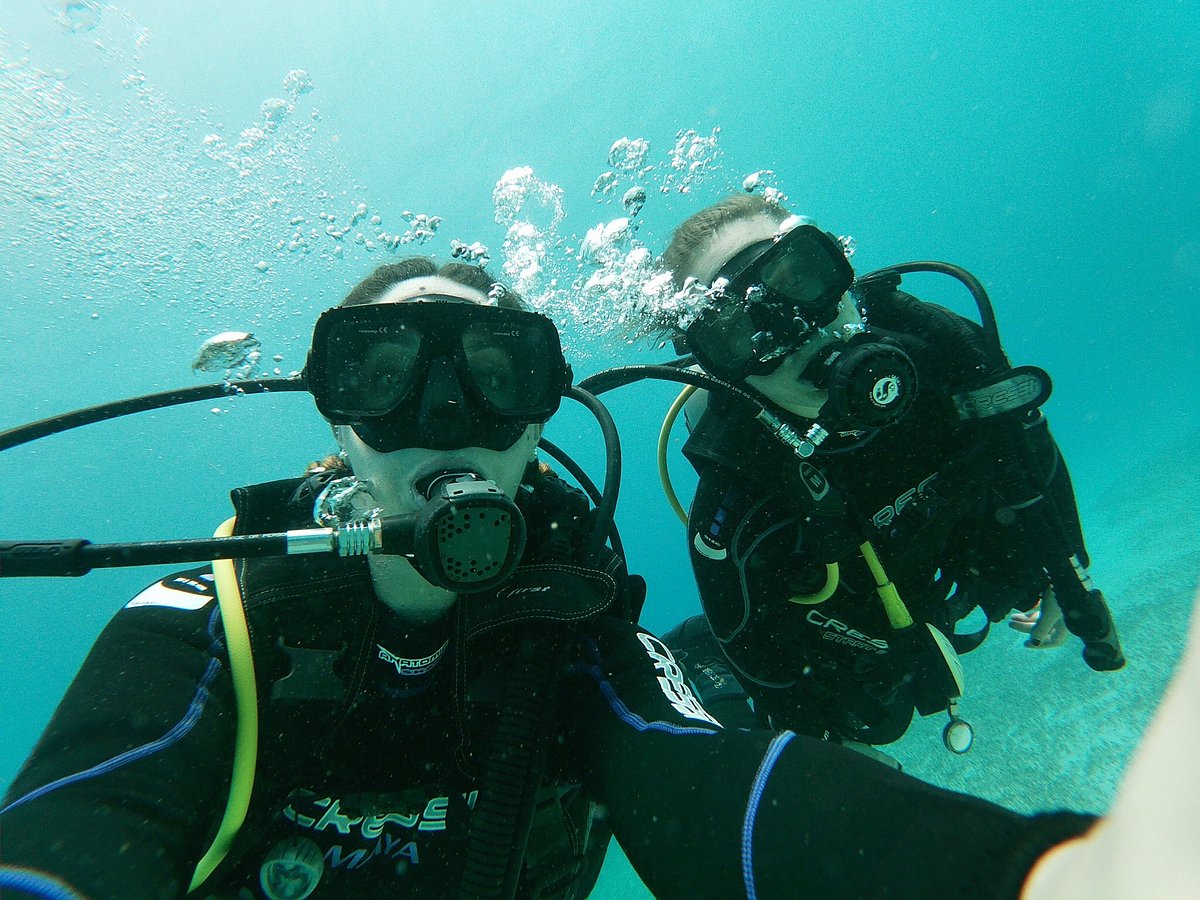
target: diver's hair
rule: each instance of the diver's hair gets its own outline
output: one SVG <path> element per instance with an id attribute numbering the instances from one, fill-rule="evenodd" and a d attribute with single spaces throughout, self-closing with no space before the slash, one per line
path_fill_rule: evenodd
<path id="1" fill-rule="evenodd" d="M 690 216 L 675 229 L 668 246 L 661 259 L 663 267 L 671 272 L 676 289 L 681 289 L 686 279 L 696 274 L 694 270 L 697 261 L 715 232 L 734 222 L 764 216 L 781 223 L 790 216 L 789 211 L 777 203 L 765 199 L 758 195 L 742 193 L 730 196 Z"/>
<path id="2" fill-rule="evenodd" d="M 516 309 L 529 309 L 522 296 L 499 281 L 482 267 L 456 262 L 439 265 L 436 260 L 426 257 L 409 257 L 396 262 L 383 264 L 355 286 L 341 302 L 341 306 L 365 305 L 377 300 L 396 284 L 414 278 L 434 276 L 441 276 L 495 298 L 498 306 Z"/>
<path id="3" fill-rule="evenodd" d="M 334 473 L 339 477 L 353 473 L 349 464 L 341 454 L 330 454 L 320 460 L 310 462 L 305 469 L 305 475 L 314 475 L 328 472 Z"/>

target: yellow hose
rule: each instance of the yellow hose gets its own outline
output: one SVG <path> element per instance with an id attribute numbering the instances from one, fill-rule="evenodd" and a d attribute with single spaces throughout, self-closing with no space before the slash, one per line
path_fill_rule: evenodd
<path id="1" fill-rule="evenodd" d="M 225 634 L 236 705 L 237 718 L 230 790 L 223 818 L 211 845 L 196 866 L 188 892 L 195 891 L 212 873 L 227 854 L 247 814 L 255 776 L 258 739 L 257 691 L 250 639 L 241 595 L 232 561 L 223 559 L 212 562 L 222 622 Z M 215 537 L 227 537 L 233 533 L 236 517 L 231 517 L 215 531 Z"/>
<path id="2" fill-rule="evenodd" d="M 838 563 L 826 563 L 826 581 L 822 588 L 810 595 L 802 595 L 798 594 L 788 598 L 790 602 L 802 605 L 818 605 L 831 597 L 838 587 L 840 577 Z"/>
<path id="3" fill-rule="evenodd" d="M 688 517 L 671 483 L 667 460 L 667 452 L 671 430 L 680 412 L 697 387 L 693 385 L 686 385 L 669 408 L 660 429 L 657 447 L 657 459 L 660 479 L 666 499 L 684 526 L 688 526 Z"/>
<path id="4" fill-rule="evenodd" d="M 894 585 L 888 578 L 870 542 L 864 542 L 859 548 L 876 582 L 878 594 L 882 602 L 890 623 L 895 630 L 912 626 L 913 620 Z"/>

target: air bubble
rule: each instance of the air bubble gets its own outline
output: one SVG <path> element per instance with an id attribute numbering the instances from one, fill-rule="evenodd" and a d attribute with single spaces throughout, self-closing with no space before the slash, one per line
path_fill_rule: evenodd
<path id="1" fill-rule="evenodd" d="M 69 0 L 61 3 L 59 9 L 53 16 L 56 23 L 65 30 L 71 33 L 83 33 L 92 31 L 99 25 L 101 16 L 101 4 L 92 0 Z"/>
<path id="2" fill-rule="evenodd" d="M 651 145 L 647 140 L 639 138 L 631 139 L 624 136 L 613 143 L 608 153 L 608 164 L 614 168 L 629 172 L 636 170 L 642 165 Z"/>
<path id="3" fill-rule="evenodd" d="M 636 217 L 640 212 L 646 201 L 646 193 L 643 187 L 633 187 L 626 191 L 622 199 L 622 205 L 630 217 Z"/>
<path id="4" fill-rule="evenodd" d="M 593 196 L 599 194 L 602 196 L 609 194 L 615 187 L 620 179 L 616 172 L 606 171 L 596 178 L 591 191 Z"/>

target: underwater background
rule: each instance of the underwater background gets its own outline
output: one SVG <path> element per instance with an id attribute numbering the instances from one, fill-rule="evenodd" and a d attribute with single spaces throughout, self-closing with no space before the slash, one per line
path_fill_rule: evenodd
<path id="1" fill-rule="evenodd" d="M 1089 671 L 1075 642 L 1037 653 L 1003 625 L 964 664 L 968 686 L 960 710 L 976 726 L 976 748 L 957 758 L 941 747 L 942 716 L 920 721 L 890 750 L 912 774 L 1027 811 L 1061 806 L 1103 812 L 1177 658 L 1200 568 L 1200 302 L 1200 7 L 1194 2 L 733 2 L 702 0 L 688 4 L 505 2 L 210 2 L 2 0 L 0 29 L 0 430 L 88 405 L 222 378 L 192 366 L 202 341 L 222 331 L 251 331 L 261 344 L 260 374 L 300 370 L 315 317 L 380 262 L 411 253 L 483 258 L 558 322 L 578 378 L 616 364 L 665 360 L 672 348 L 624 339 L 641 283 L 679 220 L 731 191 L 779 192 L 791 209 L 854 241 L 857 272 L 914 259 L 942 259 L 970 269 L 989 289 L 1010 359 L 1047 368 L 1056 385 L 1045 411 L 1072 470 L 1096 578 L 1117 616 L 1130 665 L 1115 675 Z M 0 540 L 79 537 L 108 542 L 206 536 L 227 514 L 231 487 L 295 474 L 333 444 L 306 394 L 225 398 L 106 422 L 16 448 L 0 455 Z M 131 595 L 170 568 L 96 571 L 85 578 L 0 581 L 0 784 L 10 782 L 102 626 Z M 626 465 L 617 519 L 632 567 L 650 582 L 643 624 L 659 632 L 699 609 L 681 527 L 662 498 L 653 450 L 673 386 L 646 382 L 605 396 L 621 430 Z M 546 433 L 601 479 L 603 444 L 587 413 L 566 406 Z M 905 289 L 970 314 L 967 293 L 943 276 L 909 276 Z M 614 843 L 596 896 L 646 895 Z M 682 426 L 672 438 L 672 476 L 685 498 L 695 482 L 679 454 Z"/>

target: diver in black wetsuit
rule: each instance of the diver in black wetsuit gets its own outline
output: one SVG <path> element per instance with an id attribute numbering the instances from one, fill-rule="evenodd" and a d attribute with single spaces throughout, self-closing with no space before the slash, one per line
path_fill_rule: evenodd
<path id="1" fill-rule="evenodd" d="M 1010 369 L 997 341 L 991 353 L 984 327 L 897 290 L 898 275 L 855 280 L 840 240 L 758 196 L 740 195 L 701 211 L 679 226 L 663 259 L 680 290 L 707 291 L 699 314 L 678 337 L 706 373 L 755 392 L 791 428 L 788 438 L 756 421 L 754 407 L 718 391 L 689 416 L 693 428 L 683 451 L 700 476 L 688 519 L 689 549 L 705 615 L 687 621 L 665 636 L 709 707 L 719 716 L 752 720 L 744 698 L 748 692 L 760 722 L 842 742 L 885 745 L 904 734 L 916 708 L 923 716 L 951 708 L 946 744 L 960 753 L 969 748 L 970 728 L 953 713 L 963 680 L 957 655 L 980 644 L 988 626 L 968 635 L 954 635 L 954 624 L 978 607 L 995 623 L 1014 610 L 1026 611 L 1032 646 L 1059 644 L 1066 627 L 1085 640 L 1084 657 L 1094 669 L 1112 670 L 1124 662 L 1107 606 L 1085 575 L 1088 561 L 1067 468 L 1037 406 L 1050 386 L 1040 369 Z"/>
<path id="2" fill-rule="evenodd" d="M 837 746 L 785 733 L 725 728 L 698 702 L 664 644 L 635 625 L 639 590 L 613 551 L 592 552 L 587 501 L 531 459 L 543 424 L 570 380 L 550 320 L 523 310 L 511 292 L 490 306 L 491 277 L 473 267 L 416 259 L 381 268 L 317 323 L 305 378 L 323 415 L 332 423 L 343 452 L 296 479 L 235 490 L 236 533 L 256 536 L 332 519 L 352 530 L 356 513 L 416 514 L 413 547 L 436 541 L 439 555 L 244 559 L 180 573 L 152 585 L 127 604 L 102 634 L 0 809 L 0 887 L 7 896 L 180 897 L 190 886 L 199 897 L 540 896 L 582 896 L 593 883 L 611 828 L 645 883 L 659 896 L 1015 896 L 1039 855 L 1085 830 L 1093 818 L 1065 812 L 1028 817 L 923 784 Z M 449 508 L 434 536 L 420 530 L 426 510 Z M 518 552 L 520 520 L 527 524 L 526 550 Z M 475 556 L 458 550 L 481 546 L 501 551 Z M 921 835 L 919 852 L 896 833 Z"/>

